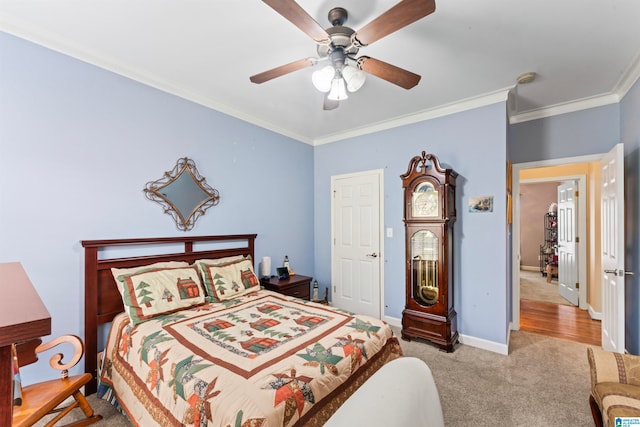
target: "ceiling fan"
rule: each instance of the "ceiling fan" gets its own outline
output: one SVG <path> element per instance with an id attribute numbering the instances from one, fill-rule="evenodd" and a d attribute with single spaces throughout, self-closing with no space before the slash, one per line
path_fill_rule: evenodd
<path id="1" fill-rule="evenodd" d="M 402 0 L 356 32 L 352 29 L 343 25 L 347 22 L 348 14 L 344 8 L 337 7 L 330 10 L 328 18 L 332 26 L 324 30 L 295 0 L 262 0 L 269 6 L 313 39 L 317 44 L 318 58 L 304 58 L 249 77 L 251 82 L 259 84 L 314 65 L 323 61 L 329 61 L 330 65 L 313 73 L 313 84 L 320 90 L 326 93 L 324 105 L 325 111 L 337 108 L 339 101 L 348 97 L 345 88 L 352 92 L 358 90 L 364 82 L 366 72 L 408 90 L 417 85 L 421 76 L 380 60 L 366 56 L 355 57 L 360 48 L 368 45 L 434 12 L 435 8 L 435 0 Z"/>

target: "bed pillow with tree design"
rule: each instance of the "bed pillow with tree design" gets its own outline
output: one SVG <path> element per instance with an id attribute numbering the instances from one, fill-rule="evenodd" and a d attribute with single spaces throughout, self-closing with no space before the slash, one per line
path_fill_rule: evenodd
<path id="1" fill-rule="evenodd" d="M 138 324 L 154 317 L 204 303 L 205 299 L 204 290 L 197 269 L 191 266 L 174 268 L 145 268 L 125 274 L 115 268 L 111 270 L 121 289 L 122 298 L 125 309 L 134 325 Z"/>

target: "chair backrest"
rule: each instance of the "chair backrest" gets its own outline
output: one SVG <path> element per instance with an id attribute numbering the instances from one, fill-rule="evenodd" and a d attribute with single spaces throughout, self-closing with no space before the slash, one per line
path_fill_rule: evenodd
<path id="1" fill-rule="evenodd" d="M 68 378 L 68 370 L 77 364 L 81 359 L 84 354 L 84 344 L 81 338 L 74 335 L 63 335 L 43 344 L 41 339 L 35 339 L 21 343 L 16 345 L 16 351 L 18 359 L 18 366 L 21 367 L 38 361 L 38 353 L 45 351 L 64 343 L 69 344 L 73 347 L 73 353 L 70 360 L 64 364 L 62 360 L 64 356 L 62 353 L 53 354 L 49 361 L 49 365 L 53 368 L 61 372 L 61 378 Z"/>

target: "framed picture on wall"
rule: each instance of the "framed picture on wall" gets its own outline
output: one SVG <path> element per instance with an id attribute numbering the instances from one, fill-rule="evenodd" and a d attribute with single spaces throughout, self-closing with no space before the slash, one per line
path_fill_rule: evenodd
<path id="1" fill-rule="evenodd" d="M 493 212 L 493 196 L 482 196 L 478 197 L 474 197 L 469 199 L 468 208 L 469 206 L 469 212 L 476 213 L 484 213 Z"/>

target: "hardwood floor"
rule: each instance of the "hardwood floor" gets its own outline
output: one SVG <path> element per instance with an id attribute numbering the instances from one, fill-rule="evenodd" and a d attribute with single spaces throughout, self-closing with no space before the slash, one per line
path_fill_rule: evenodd
<path id="1" fill-rule="evenodd" d="M 576 307 L 537 301 L 522 299 L 520 301 L 520 329 L 526 331 L 582 343 L 599 346 L 601 345 L 601 322 L 597 320 L 592 320 L 586 310 L 582 310 Z"/>

